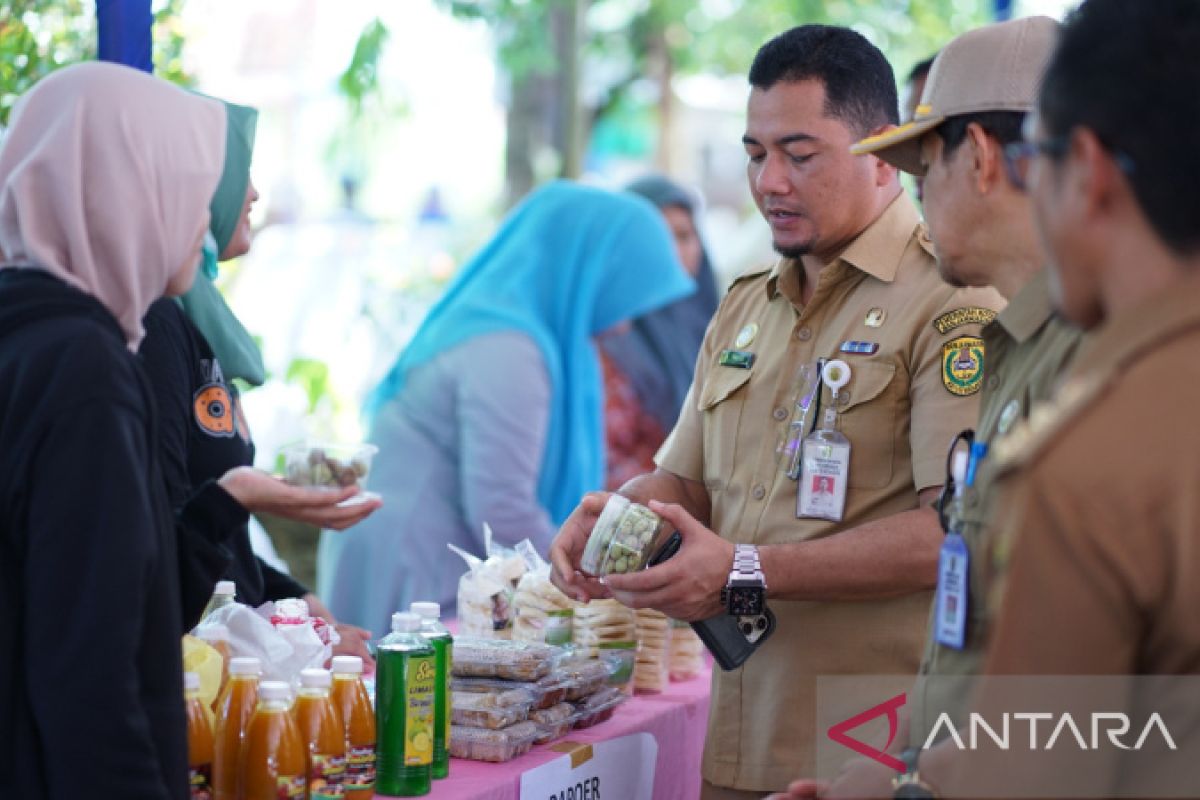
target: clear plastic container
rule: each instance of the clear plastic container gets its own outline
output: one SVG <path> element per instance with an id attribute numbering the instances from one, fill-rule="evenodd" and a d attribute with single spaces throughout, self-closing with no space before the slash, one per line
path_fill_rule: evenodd
<path id="1" fill-rule="evenodd" d="M 283 472 L 285 481 L 296 486 L 321 487 L 335 489 L 356 484 L 365 489 L 373 458 L 379 449 L 373 445 L 368 444 L 300 443 L 287 446 L 281 449 L 280 456 L 283 462 Z"/>
<path id="2" fill-rule="evenodd" d="M 577 717 L 574 727 L 578 729 L 590 727 L 610 719 L 618 706 L 628 698 L 620 689 L 613 687 L 608 687 L 576 704 Z"/>
<path id="3" fill-rule="evenodd" d="M 564 702 L 548 708 L 531 712 L 529 720 L 538 726 L 538 735 L 535 740 L 535 744 L 545 744 L 565 736 L 575 725 L 578 715 L 573 705 Z"/>
<path id="4" fill-rule="evenodd" d="M 525 642 L 459 637 L 454 641 L 452 667 L 453 675 L 459 677 L 498 677 L 521 681 L 535 681 L 549 673 L 561 651 L 557 648 Z"/>
<path id="5" fill-rule="evenodd" d="M 500 729 L 524 721 L 528 718 L 532 704 L 532 697 L 525 702 L 498 706 L 492 702 L 493 695 L 486 693 L 454 692 L 452 696 L 451 706 L 452 710 L 452 724 L 491 729 Z"/>
<path id="6" fill-rule="evenodd" d="M 607 685 L 612 671 L 610 665 L 599 659 L 589 659 L 585 661 L 572 663 L 563 668 L 569 677 L 564 697 L 568 701 L 576 701 L 593 694 Z"/>
<path id="7" fill-rule="evenodd" d="M 656 514 L 646 507 L 630 501 L 621 495 L 613 494 L 609 498 L 588 539 L 581 561 L 581 571 L 594 576 L 634 572 L 642 568 L 653 554 L 666 542 L 670 532 L 669 526 Z"/>
<path id="8" fill-rule="evenodd" d="M 490 762 L 507 762 L 529 751 L 538 735 L 538 727 L 535 723 L 527 721 L 499 730 L 454 725 L 451 731 L 450 752 L 453 757 Z"/>
<path id="9" fill-rule="evenodd" d="M 555 670 L 537 681 L 513 681 L 491 678 L 454 677 L 451 682 L 451 690 L 456 693 L 468 693 L 487 694 L 490 698 L 490 702 L 497 707 L 501 707 L 529 702 L 533 709 L 547 708 L 564 701 L 570 678 L 561 670 Z"/>

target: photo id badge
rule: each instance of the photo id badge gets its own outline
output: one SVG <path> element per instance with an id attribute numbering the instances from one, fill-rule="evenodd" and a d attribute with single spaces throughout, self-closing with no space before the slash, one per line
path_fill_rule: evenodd
<path id="1" fill-rule="evenodd" d="M 830 441 L 820 435 L 829 431 L 817 431 L 804 440 L 802 447 L 801 470 L 798 482 L 797 518 L 818 518 L 838 522 L 843 518 L 849 470 L 850 443 L 837 434 L 842 441 Z"/>
<path id="2" fill-rule="evenodd" d="M 965 632 L 968 609 L 969 551 L 962 536 L 956 533 L 950 533 L 945 538 L 939 557 L 938 581 L 935 600 L 936 618 L 936 641 L 944 646 L 961 650 L 965 643 Z"/>

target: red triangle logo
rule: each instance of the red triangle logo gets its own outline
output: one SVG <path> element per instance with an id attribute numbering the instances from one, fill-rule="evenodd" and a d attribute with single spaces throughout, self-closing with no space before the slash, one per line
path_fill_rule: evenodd
<path id="1" fill-rule="evenodd" d="M 889 723 L 889 735 L 884 750 L 892 744 L 898 732 L 898 709 L 906 703 L 906 694 L 902 693 L 892 698 L 829 728 L 827 735 L 831 740 L 880 763 L 900 773 L 906 772 L 906 767 L 903 762 L 891 755 L 868 745 L 847 735 L 847 732 L 882 715 L 886 715 Z"/>

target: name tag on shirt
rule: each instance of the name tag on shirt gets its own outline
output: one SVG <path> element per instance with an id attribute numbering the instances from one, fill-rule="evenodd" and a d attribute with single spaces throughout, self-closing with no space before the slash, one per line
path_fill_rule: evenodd
<path id="1" fill-rule="evenodd" d="M 943 646 L 961 650 L 965 644 L 965 633 L 968 608 L 969 552 L 963 537 L 955 532 L 945 536 L 939 558 L 938 580 L 935 600 L 936 616 L 936 641 Z"/>
<path id="2" fill-rule="evenodd" d="M 719 357 L 719 365 L 741 369 L 750 369 L 755 360 L 755 356 L 754 352 L 734 350 L 723 350 Z"/>

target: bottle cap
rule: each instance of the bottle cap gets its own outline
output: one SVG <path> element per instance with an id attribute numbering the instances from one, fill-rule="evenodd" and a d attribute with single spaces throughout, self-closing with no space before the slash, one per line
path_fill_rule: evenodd
<path id="1" fill-rule="evenodd" d="M 196 629 L 196 636 L 201 639 L 207 642 L 223 641 L 228 642 L 230 637 L 229 629 L 226 625 L 220 624 L 207 624 Z"/>
<path id="2" fill-rule="evenodd" d="M 335 656 L 332 660 L 331 671 L 335 674 L 361 674 L 363 670 L 363 665 L 362 658 L 358 656 L 346 656 Z"/>
<path id="3" fill-rule="evenodd" d="M 392 632 L 415 632 L 420 630 L 420 617 L 416 614 L 409 612 L 397 612 L 392 615 Z"/>
<path id="4" fill-rule="evenodd" d="M 214 591 L 214 595 L 226 595 L 232 597 L 236 595 L 236 585 L 234 581 L 222 580 L 217 583 Z"/>
<path id="5" fill-rule="evenodd" d="M 200 689 L 200 678 L 198 674 L 194 672 L 184 672 L 184 689 L 187 691 L 196 691 Z"/>
<path id="6" fill-rule="evenodd" d="M 331 674 L 328 670 L 315 668 L 306 668 L 301 671 L 300 676 L 300 683 L 303 688 L 329 688 L 331 685 Z"/>
<path id="7" fill-rule="evenodd" d="M 410 606 L 410 612 L 415 614 L 424 619 L 438 620 L 440 617 L 440 604 L 435 602 L 413 602 Z"/>
<path id="8" fill-rule="evenodd" d="M 249 675 L 260 676 L 262 673 L 261 661 L 256 657 L 235 657 L 230 659 L 229 669 L 230 675 Z"/>
<path id="9" fill-rule="evenodd" d="M 291 692 L 291 688 L 288 683 L 280 681 L 263 681 L 260 685 L 258 691 L 259 700 L 263 702 L 285 702 L 290 700 Z"/>

